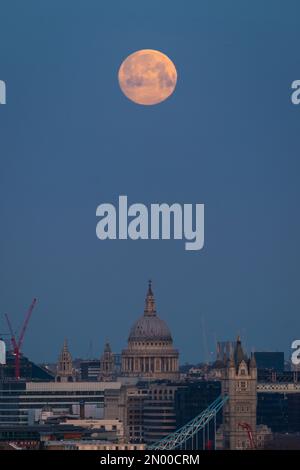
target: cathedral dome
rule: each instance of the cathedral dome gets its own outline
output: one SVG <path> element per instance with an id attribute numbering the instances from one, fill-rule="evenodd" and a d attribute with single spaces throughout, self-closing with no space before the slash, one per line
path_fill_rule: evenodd
<path id="1" fill-rule="evenodd" d="M 173 342 L 170 330 L 164 321 L 157 316 L 154 297 L 152 290 L 151 281 L 149 281 L 149 285 L 145 305 L 144 315 L 139 318 L 131 328 L 128 340 L 128 347 L 122 351 L 122 360 L 121 371 L 123 376 L 132 377 L 138 377 L 156 380 L 157 379 L 178 380 L 179 376 L 179 369 L 178 360 L 179 354 L 177 350 L 173 348 Z"/>
<path id="2" fill-rule="evenodd" d="M 139 318 L 135 323 L 131 329 L 128 340 L 129 342 L 144 341 L 168 341 L 172 342 L 172 338 L 171 333 L 168 327 L 164 321 L 157 316 L 156 311 L 154 297 L 152 290 L 151 283 L 150 281 L 147 294 L 144 315 Z"/>
<path id="3" fill-rule="evenodd" d="M 138 319 L 131 329 L 128 341 L 172 341 L 172 337 L 169 329 L 165 322 L 156 315 L 144 315 Z"/>

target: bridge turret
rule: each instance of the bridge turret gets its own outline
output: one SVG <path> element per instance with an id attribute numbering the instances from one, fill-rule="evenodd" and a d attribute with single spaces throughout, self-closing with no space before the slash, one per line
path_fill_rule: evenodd
<path id="1" fill-rule="evenodd" d="M 247 423 L 251 428 L 255 440 L 256 428 L 257 387 L 257 369 L 254 355 L 249 359 L 244 352 L 240 338 L 238 336 L 235 346 L 235 348 L 223 370 L 222 377 L 222 391 L 223 395 L 227 394 L 229 398 L 223 409 L 223 423 L 224 447 L 228 449 L 246 449 L 252 447 L 249 436 L 243 427 L 239 426 L 239 423 Z"/>

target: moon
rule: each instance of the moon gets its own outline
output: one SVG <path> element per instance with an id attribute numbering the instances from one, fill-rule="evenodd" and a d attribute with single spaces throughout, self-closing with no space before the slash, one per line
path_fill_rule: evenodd
<path id="1" fill-rule="evenodd" d="M 125 96 L 134 102 L 141 105 L 155 105 L 167 99 L 175 90 L 177 79 L 177 72 L 174 63 L 166 55 L 159 51 L 150 49 L 146 49 L 136 51 L 127 57 L 122 63 L 119 69 L 118 78 L 120 87 Z"/>

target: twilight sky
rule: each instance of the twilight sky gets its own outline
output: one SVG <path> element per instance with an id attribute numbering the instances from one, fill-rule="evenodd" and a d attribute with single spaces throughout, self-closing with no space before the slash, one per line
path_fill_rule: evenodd
<path id="1" fill-rule="evenodd" d="M 292 340 L 300 338 L 299 239 L 300 106 L 291 105 L 291 81 L 300 79 L 299 30 L 300 3 L 296 0 L 225 0 L 158 0 L 43 0 L 0 0 L 0 79 L 7 83 L 7 105 L 0 107 L 0 333 L 8 331 L 1 314 L 8 311 L 15 326 L 19 326 L 34 295 L 39 298 L 24 343 L 24 352 L 35 361 L 55 360 L 66 336 L 74 357 L 87 357 L 92 342 L 94 355 L 99 356 L 107 337 L 116 353 L 125 346 L 130 327 L 143 311 L 148 278 L 152 278 L 159 314 L 169 325 L 183 362 L 202 360 L 214 347 L 214 339 L 227 340 L 241 334 L 249 350 L 283 350 L 289 355 Z M 128 194 L 129 203 L 205 203 L 205 248 L 199 252 L 185 252 L 183 241 L 101 241 L 96 238 L 96 207 L 103 202 L 117 203 L 119 194 Z M 176 64 L 178 79 L 176 91 L 168 100 L 156 106 L 139 106 L 128 100 L 120 91 L 117 78 L 118 68 L 126 56 L 137 49 L 160 49 Z"/>

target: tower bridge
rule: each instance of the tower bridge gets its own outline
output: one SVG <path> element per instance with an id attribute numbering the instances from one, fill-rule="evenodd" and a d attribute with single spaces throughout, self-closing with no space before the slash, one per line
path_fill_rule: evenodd
<path id="1" fill-rule="evenodd" d="M 257 435 L 256 417 L 257 413 L 257 393 L 266 390 L 274 391 L 275 383 L 258 385 L 256 360 L 253 354 L 249 357 L 245 354 L 239 336 L 230 350 L 224 352 L 217 362 L 216 368 L 220 369 L 221 389 L 221 395 L 203 411 L 179 429 L 166 436 L 164 432 L 153 429 L 153 419 L 157 421 L 157 416 L 151 418 L 150 427 L 151 433 L 147 427 L 146 441 L 150 444 L 150 449 L 203 448 L 216 448 L 216 416 L 222 409 L 223 419 L 221 429 L 223 448 L 228 449 L 242 449 L 253 448 Z M 151 379 L 175 381 L 179 379 L 178 352 L 173 346 L 173 341 L 171 333 L 166 323 L 157 314 L 156 305 L 150 280 L 146 297 L 144 314 L 140 316 L 131 329 L 128 340 L 128 346 L 122 352 L 122 360 L 121 373 L 127 377 L 138 377 L 147 380 Z M 282 383 L 282 387 L 292 390 L 296 388 Z M 135 438 L 131 435 L 133 431 L 129 429 L 129 436 Z M 160 439 L 153 443 L 154 438 Z"/>
<path id="2" fill-rule="evenodd" d="M 257 369 L 254 354 L 249 359 L 243 350 L 240 338 L 238 336 L 234 350 L 228 359 L 225 352 L 221 367 L 222 374 L 221 378 L 222 394 L 202 412 L 181 428 L 149 446 L 149 449 L 158 450 L 187 449 L 217 449 L 217 438 L 216 417 L 218 412 L 222 410 L 223 416 L 223 424 L 221 425 L 222 445 L 223 449 L 250 449 L 256 447 L 258 431 L 256 424 L 257 396 L 258 389 L 257 380 Z"/>
<path id="3" fill-rule="evenodd" d="M 297 382 L 291 383 L 278 382 L 272 383 L 274 382 L 270 383 L 258 383 L 257 386 L 257 393 L 269 392 L 272 393 L 300 393 L 300 383 L 295 383 Z"/>

